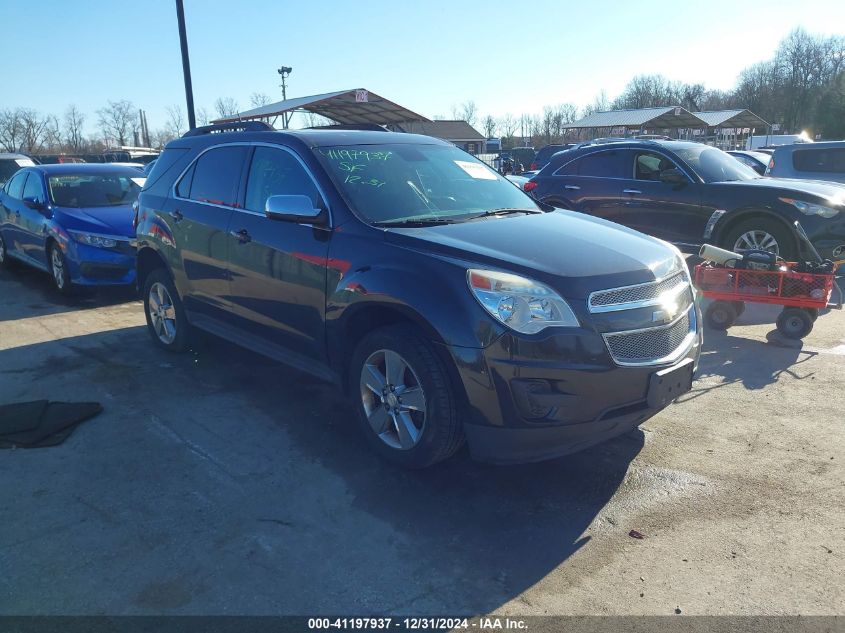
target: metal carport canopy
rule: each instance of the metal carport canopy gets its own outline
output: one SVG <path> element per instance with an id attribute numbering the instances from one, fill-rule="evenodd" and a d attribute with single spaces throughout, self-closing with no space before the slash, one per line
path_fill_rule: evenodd
<path id="1" fill-rule="evenodd" d="M 430 121 L 428 119 L 365 89 L 352 89 L 285 100 L 238 113 L 234 116 L 216 119 L 211 123 L 222 123 L 270 118 L 295 111 L 306 111 L 323 116 L 341 124 L 369 124 L 385 125 L 411 121 Z"/>
<path id="2" fill-rule="evenodd" d="M 745 109 L 737 109 L 735 110 L 707 111 L 696 112 L 695 115 L 707 123 L 708 127 L 721 128 L 768 128 L 769 123 L 749 110 Z"/>
<path id="3" fill-rule="evenodd" d="M 704 121 L 693 113 L 679 106 L 663 107 L 595 112 L 579 120 L 565 125 L 566 129 L 613 128 L 617 127 L 634 128 L 665 129 L 672 128 L 699 128 L 707 125 Z"/>

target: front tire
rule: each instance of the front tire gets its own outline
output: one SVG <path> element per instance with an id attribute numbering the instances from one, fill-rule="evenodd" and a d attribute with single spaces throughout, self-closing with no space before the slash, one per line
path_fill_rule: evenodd
<path id="1" fill-rule="evenodd" d="M 423 468 L 448 458 L 460 448 L 464 439 L 461 424 L 458 418 L 456 398 L 448 372 L 432 346 L 415 327 L 403 324 L 380 328 L 369 333 L 356 348 L 350 360 L 350 388 L 359 425 L 374 450 L 387 460 L 407 468 Z"/>
<path id="2" fill-rule="evenodd" d="M 52 243 L 48 250 L 51 276 L 55 287 L 61 294 L 68 296 L 73 294 L 73 286 L 71 282 L 67 260 L 64 255 L 60 247 L 56 243 Z"/>
<path id="3" fill-rule="evenodd" d="M 163 269 L 156 269 L 149 274 L 144 285 L 143 295 L 145 315 L 150 336 L 155 344 L 164 349 L 173 352 L 182 352 L 188 350 L 189 332 L 189 324 L 180 298 L 173 282 L 167 271 Z"/>
<path id="4" fill-rule="evenodd" d="M 13 268 L 16 262 L 16 260 L 9 255 L 8 249 L 5 240 L 0 232 L 0 268 L 9 269 Z"/>
<path id="5" fill-rule="evenodd" d="M 795 240 L 786 228 L 775 220 L 764 217 L 757 217 L 742 221 L 728 230 L 721 241 L 722 248 L 740 253 L 751 250 L 762 250 L 774 253 L 788 261 L 795 261 L 797 254 Z"/>
<path id="6" fill-rule="evenodd" d="M 807 310 L 800 308 L 788 307 L 783 309 L 777 320 L 776 326 L 780 333 L 786 337 L 795 340 L 803 338 L 809 334 L 813 329 L 814 323 L 812 316 Z"/>

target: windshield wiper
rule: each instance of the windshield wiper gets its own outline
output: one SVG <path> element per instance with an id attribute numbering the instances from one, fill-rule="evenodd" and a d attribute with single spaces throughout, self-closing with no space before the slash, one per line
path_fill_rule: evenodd
<path id="1" fill-rule="evenodd" d="M 472 219 L 485 217 L 507 215 L 517 213 L 533 214 L 544 213 L 541 209 L 518 208 L 495 208 L 470 217 L 469 219 Z"/>
<path id="2" fill-rule="evenodd" d="M 450 224 L 459 221 L 455 218 L 422 216 L 423 217 L 414 217 L 392 220 L 375 221 L 371 223 L 373 226 L 389 228 L 394 227 L 421 226 L 425 226 L 437 224 Z"/>

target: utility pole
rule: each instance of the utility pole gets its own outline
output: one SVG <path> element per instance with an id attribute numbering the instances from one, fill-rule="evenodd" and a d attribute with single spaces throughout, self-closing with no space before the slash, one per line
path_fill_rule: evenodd
<path id="1" fill-rule="evenodd" d="M 183 0 L 176 0 L 177 17 L 180 41 L 183 71 L 186 96 L 189 129 L 195 129 L 196 125 L 189 58 L 184 13 Z"/>
<path id="2" fill-rule="evenodd" d="M 282 66 L 276 71 L 280 74 L 282 83 L 281 84 L 283 99 L 284 102 L 286 99 L 286 79 L 292 72 L 292 67 Z M 283 113 L 282 117 L 283 119 L 283 130 L 288 128 L 290 113 Z"/>

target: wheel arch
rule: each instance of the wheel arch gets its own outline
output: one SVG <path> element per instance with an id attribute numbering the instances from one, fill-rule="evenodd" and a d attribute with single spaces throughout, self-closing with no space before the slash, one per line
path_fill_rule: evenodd
<path id="1" fill-rule="evenodd" d="M 379 328 L 401 324 L 411 325 L 420 330 L 425 338 L 432 342 L 436 354 L 445 367 L 457 397 L 465 402 L 467 397 L 455 363 L 448 352 L 443 338 L 433 325 L 420 314 L 408 306 L 377 301 L 372 301 L 351 305 L 346 308 L 340 320 L 330 330 L 330 349 L 335 350 L 331 357 L 333 368 L 341 375 L 343 388 L 347 388 L 350 383 L 349 364 L 355 349 L 367 334 Z"/>
<path id="2" fill-rule="evenodd" d="M 173 274 L 165 259 L 154 248 L 144 247 L 138 251 L 136 259 L 136 284 L 140 293 L 143 289 L 144 285 L 149 274 L 154 270 L 161 268 L 166 270 L 173 280 Z"/>
<path id="3" fill-rule="evenodd" d="M 759 218 L 774 222 L 787 231 L 792 241 L 792 245 L 797 252 L 801 250 L 801 245 L 794 235 L 794 229 L 787 220 L 773 210 L 759 207 L 751 207 L 738 210 L 726 215 L 716 226 L 711 239 L 714 244 L 724 247 L 731 248 L 723 243 L 726 236 L 739 224 L 747 220 L 752 219 Z"/>

